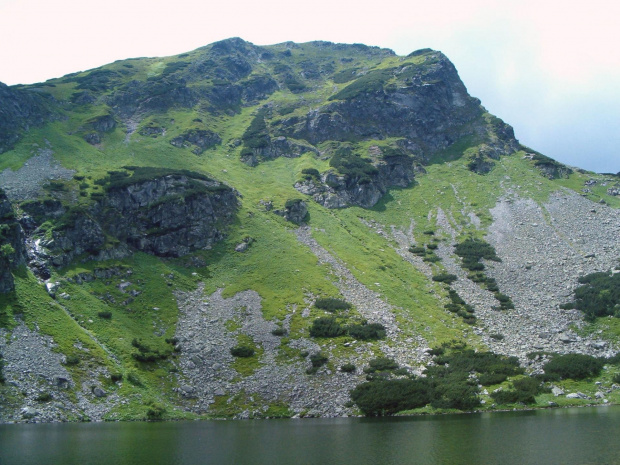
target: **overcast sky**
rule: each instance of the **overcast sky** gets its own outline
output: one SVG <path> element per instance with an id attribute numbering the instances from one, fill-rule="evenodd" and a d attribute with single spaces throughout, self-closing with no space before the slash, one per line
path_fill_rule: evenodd
<path id="1" fill-rule="evenodd" d="M 567 164 L 601 172 L 619 172 L 620 165 L 620 2 L 609 0 L 579 2 L 548 0 L 407 0 L 357 1 L 337 0 L 314 0 L 305 2 L 274 0 L 240 0 L 228 2 L 185 0 L 0 0 L 0 81 L 10 84 L 38 82 L 72 72 L 89 69 L 123 58 L 179 54 L 225 38 L 237 36 L 259 45 L 293 41 L 325 40 L 387 47 L 402 55 L 426 46 L 443 51 L 455 64 L 470 94 L 479 98 L 487 109 L 513 126 L 521 142 Z"/>

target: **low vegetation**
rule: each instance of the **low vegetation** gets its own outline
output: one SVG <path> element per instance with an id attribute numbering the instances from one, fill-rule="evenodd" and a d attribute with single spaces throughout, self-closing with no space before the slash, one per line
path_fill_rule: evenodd
<path id="1" fill-rule="evenodd" d="M 307 374 L 314 374 L 323 366 L 328 362 L 328 357 L 323 354 L 323 353 L 319 352 L 310 356 L 311 365 L 313 365 L 308 369 L 306 371 Z"/>
<path id="2" fill-rule="evenodd" d="M 583 312 L 586 319 L 592 321 L 597 317 L 612 316 L 620 318 L 620 273 L 601 272 L 597 272 L 578 278 L 581 285 L 574 290 L 574 307 Z"/>
<path id="3" fill-rule="evenodd" d="M 358 183 L 362 184 L 371 182 L 371 177 L 379 171 L 377 169 L 372 163 L 370 159 L 364 158 L 356 154 L 348 147 L 340 147 L 334 154 L 330 160 L 330 165 L 340 173 L 351 179 L 355 179 Z"/>
<path id="4" fill-rule="evenodd" d="M 597 358 L 589 355 L 581 354 L 566 354 L 564 355 L 556 355 L 548 362 L 544 365 L 545 379 L 549 380 L 570 379 L 578 380 L 593 377 L 599 375 L 605 363 L 605 359 Z"/>
<path id="5" fill-rule="evenodd" d="M 252 357 L 255 353 L 255 352 L 254 348 L 246 346 L 236 346 L 238 347 L 231 348 L 230 351 L 231 355 L 235 357 L 245 358 Z"/>
<path id="6" fill-rule="evenodd" d="M 426 366 L 426 377 L 417 377 L 400 368 L 394 360 L 387 358 L 372 359 L 365 370 L 368 381 L 359 385 L 351 391 L 351 399 L 365 415 L 374 416 L 391 415 L 400 411 L 416 409 L 429 405 L 437 409 L 473 410 L 480 405 L 478 383 L 485 385 L 495 385 L 503 382 L 510 376 L 517 376 L 523 373 L 516 357 L 508 357 L 488 352 L 476 352 L 471 349 L 445 347 L 435 349 L 434 364 Z M 512 392 L 518 393 L 516 402 L 531 403 L 539 392 L 540 381 L 523 378 L 528 381 L 514 380 Z M 501 402 L 514 402 L 506 396 Z"/>
<path id="7" fill-rule="evenodd" d="M 381 92 L 388 80 L 392 77 L 393 71 L 392 69 L 378 69 L 376 70 L 372 70 L 363 76 L 360 77 L 340 91 L 329 98 L 329 100 L 350 100 L 364 94 L 370 93 Z"/>
<path id="8" fill-rule="evenodd" d="M 365 321 L 361 323 L 351 324 L 344 326 L 334 317 L 322 317 L 314 320 L 309 332 L 311 337 L 320 338 L 332 338 L 347 335 L 358 340 L 377 340 L 386 338 L 386 331 L 384 325 L 377 323 L 369 323 Z"/>
<path id="9" fill-rule="evenodd" d="M 340 310 L 346 310 L 351 308 L 351 304 L 341 299 L 331 298 L 317 298 L 314 305 L 317 308 L 328 311 L 334 313 Z"/>

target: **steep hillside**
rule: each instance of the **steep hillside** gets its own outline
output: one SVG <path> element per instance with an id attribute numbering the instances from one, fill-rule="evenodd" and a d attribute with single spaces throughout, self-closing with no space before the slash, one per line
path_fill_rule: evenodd
<path id="1" fill-rule="evenodd" d="M 469 93 L 445 55 L 425 48 L 402 58 L 383 48 L 317 42 L 259 47 L 239 39 L 228 39 L 175 57 L 129 59 L 31 86 L 0 87 L 0 421 L 38 421 L 305 416 L 375 415 L 407 411 L 423 412 L 617 402 L 620 297 L 617 285 L 620 176 L 590 173 L 563 165 L 518 143 L 510 126 L 488 112 Z M 588 366 L 586 376 L 554 370 L 553 365 Z M 595 313 L 580 297 L 596 295 L 607 312 Z M 591 356 L 575 361 L 560 356 L 571 352 Z"/>

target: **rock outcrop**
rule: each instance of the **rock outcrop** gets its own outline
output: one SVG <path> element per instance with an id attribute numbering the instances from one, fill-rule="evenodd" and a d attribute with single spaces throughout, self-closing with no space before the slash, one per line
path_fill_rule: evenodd
<path id="1" fill-rule="evenodd" d="M 429 51 L 424 54 L 425 60 L 417 66 L 409 63 L 399 67 L 372 71 L 356 80 L 330 98 L 331 102 L 308 113 L 303 117 L 296 116 L 282 120 L 274 129 L 276 133 L 308 141 L 314 145 L 328 140 L 351 141 L 362 139 L 384 139 L 390 137 L 400 137 L 405 139 L 404 145 L 412 152 L 427 155 L 446 148 L 464 136 L 477 136 L 486 137 L 488 130 L 486 121 L 482 118 L 485 112 L 478 99 L 469 96 L 452 63 L 440 52 Z M 511 128 L 506 124 L 503 136 L 516 144 Z"/>
<path id="2" fill-rule="evenodd" d="M 24 237 L 22 229 L 16 218 L 15 213 L 4 191 L 0 188 L 0 293 L 6 293 L 14 290 L 14 280 L 10 271 L 26 263 L 26 252 L 24 244 Z"/>
<path id="3" fill-rule="evenodd" d="M 209 247 L 215 242 L 223 238 L 225 227 L 233 220 L 238 204 L 236 194 L 231 188 L 203 176 L 194 177 L 190 174 L 177 174 L 157 176 L 132 182 L 130 178 L 122 184 L 108 185 L 106 194 L 94 206 L 87 208 L 72 208 L 62 215 L 53 229 L 46 234 L 35 229 L 31 244 L 32 262 L 47 263 L 57 267 L 65 266 L 78 257 L 89 259 L 106 259 L 128 255 L 130 248 L 160 256 L 178 257 L 195 250 Z M 34 202 L 28 208 L 34 216 L 38 211 L 38 205 Z M 51 209 L 47 215 L 37 216 L 38 221 L 48 218 L 53 213 Z M 59 206 L 57 212 L 64 211 Z"/>
<path id="4" fill-rule="evenodd" d="M 309 152 L 319 155 L 319 150 L 313 146 L 302 141 L 295 141 L 283 136 L 270 138 L 264 147 L 253 148 L 241 156 L 241 161 L 251 166 L 256 166 L 262 161 L 279 157 L 294 158 L 299 157 L 305 153 Z"/>
<path id="5" fill-rule="evenodd" d="M 102 137 L 105 133 L 111 132 L 117 127 L 117 123 L 113 115 L 107 114 L 94 118 L 88 123 L 86 128 L 88 131 L 84 136 L 84 138 L 89 144 L 94 145 L 101 143 Z"/>
<path id="6" fill-rule="evenodd" d="M 215 146 L 221 143 L 221 137 L 216 133 L 212 131 L 199 129 L 192 129 L 170 140 L 170 143 L 174 146 L 180 148 L 194 145 L 192 152 L 197 155 L 201 154 L 207 149 Z"/>
<path id="7" fill-rule="evenodd" d="M 216 181 L 191 178 L 187 175 L 169 175 L 150 180 L 117 188 L 109 189 L 107 197 L 100 203 L 97 214 L 107 226 L 109 233 L 139 250 L 161 256 L 182 256 L 193 250 L 206 248 L 223 237 L 223 228 L 232 221 L 238 205 L 235 191 Z"/>
<path id="8" fill-rule="evenodd" d="M 10 149 L 19 139 L 21 131 L 28 130 L 29 127 L 42 125 L 51 114 L 48 103 L 42 95 L 29 90 L 24 90 L 14 87 L 9 87 L 0 82 L 0 120 L 0 154 Z"/>
<path id="9" fill-rule="evenodd" d="M 291 199 L 286 202 L 284 210 L 274 210 L 274 213 L 284 217 L 286 220 L 298 225 L 302 223 L 306 217 L 308 213 L 307 205 L 303 200 L 299 199 Z"/>
<path id="10" fill-rule="evenodd" d="M 387 191 L 391 187 L 407 187 L 413 182 L 416 169 L 413 158 L 403 155 L 386 157 L 373 164 L 375 170 L 371 174 L 363 176 L 359 175 L 355 176 L 339 174 L 334 170 L 330 170 L 324 173 L 319 177 L 309 177 L 296 183 L 294 187 L 303 194 L 312 195 L 315 201 L 326 208 L 342 208 L 354 205 L 369 208 L 373 207 Z"/>

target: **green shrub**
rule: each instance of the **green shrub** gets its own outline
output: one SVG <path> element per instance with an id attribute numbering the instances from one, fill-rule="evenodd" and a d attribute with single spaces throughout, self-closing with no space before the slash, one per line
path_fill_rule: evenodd
<path id="1" fill-rule="evenodd" d="M 48 402 L 52 400 L 53 398 L 53 396 L 48 392 L 44 392 L 42 393 L 41 393 L 34 399 L 38 402 Z"/>
<path id="2" fill-rule="evenodd" d="M 341 372 L 348 373 L 353 373 L 356 371 L 356 367 L 354 364 L 348 363 L 346 364 L 345 364 L 340 367 L 341 371 Z"/>
<path id="3" fill-rule="evenodd" d="M 350 148 L 344 147 L 337 150 L 330 160 L 330 166 L 336 169 L 340 173 L 350 178 L 357 179 L 358 183 L 363 184 L 371 181 L 371 176 L 375 175 L 378 171 L 376 167 L 372 163 L 370 159 L 361 157 L 352 152 Z"/>
<path id="4" fill-rule="evenodd" d="M 283 328 L 280 327 L 275 329 L 270 333 L 275 336 L 285 336 L 287 333 L 287 331 Z"/>
<path id="5" fill-rule="evenodd" d="M 245 346 L 238 346 L 230 349 L 230 353 L 235 357 L 247 358 L 252 356 L 255 354 L 255 350 L 251 347 Z"/>
<path id="6" fill-rule="evenodd" d="M 422 407 L 428 404 L 431 400 L 430 389 L 428 381 L 423 378 L 413 380 L 409 379 L 399 379 L 391 380 L 366 382 L 359 385 L 354 389 L 349 392 L 352 400 L 366 416 L 376 416 L 391 415 L 398 412 Z"/>
<path id="7" fill-rule="evenodd" d="M 326 364 L 328 360 L 328 359 L 325 355 L 320 352 L 310 356 L 310 360 L 312 364 L 313 367 L 318 368 Z"/>
<path id="8" fill-rule="evenodd" d="M 67 356 L 65 360 L 64 364 L 68 366 L 74 366 L 79 364 L 80 362 L 80 358 L 77 356 Z"/>
<path id="9" fill-rule="evenodd" d="M 292 208 L 302 202 L 303 202 L 303 200 L 298 198 L 293 198 L 295 199 L 290 199 L 286 200 L 285 205 L 285 207 L 287 210 Z"/>
<path id="10" fill-rule="evenodd" d="M 320 173 L 317 169 L 313 168 L 304 168 L 306 169 L 302 169 L 301 173 L 304 175 L 310 176 L 312 178 L 320 178 Z"/>
<path id="11" fill-rule="evenodd" d="M 127 380 L 132 384 L 138 387 L 143 387 L 143 384 L 139 376 L 134 370 L 130 370 L 127 374 Z"/>
<path id="12" fill-rule="evenodd" d="M 5 258 L 3 259 L 8 259 L 15 253 L 15 249 L 9 244 L 3 244 L 0 248 L 0 259 Z"/>
<path id="13" fill-rule="evenodd" d="M 452 274 L 445 273 L 441 273 L 432 277 L 432 280 L 438 282 L 442 282 L 447 284 L 451 284 L 452 283 L 458 279 L 456 275 Z"/>
<path id="14" fill-rule="evenodd" d="M 475 325 L 477 321 L 477 319 L 475 316 L 471 315 L 461 315 L 464 323 L 471 325 Z"/>
<path id="15" fill-rule="evenodd" d="M 455 290 L 450 289 L 449 293 L 449 297 L 452 303 L 454 304 L 461 305 L 465 305 L 466 303 L 459 295 Z"/>
<path id="16" fill-rule="evenodd" d="M 476 352 L 470 349 L 460 351 L 442 355 L 435 357 L 435 362 L 439 365 L 448 365 L 451 371 L 465 373 L 475 372 L 482 373 L 494 373 L 505 374 L 509 376 L 520 374 L 524 371 L 519 365 L 517 357 L 512 357 L 504 356 L 490 352 Z"/>
<path id="17" fill-rule="evenodd" d="M 446 310 L 447 310 L 453 313 L 458 313 L 460 310 L 461 312 L 461 307 L 458 305 L 453 303 L 449 303 L 444 306 Z"/>
<path id="18" fill-rule="evenodd" d="M 105 319 L 111 319 L 112 317 L 112 312 L 110 311 L 102 311 L 98 312 L 98 317 Z"/>
<path id="19" fill-rule="evenodd" d="M 480 268 L 480 260 L 484 258 L 485 259 L 499 262 L 500 260 L 492 246 L 483 240 L 469 238 L 455 246 L 455 253 L 461 257 L 463 262 L 463 267 L 468 269 L 471 271 L 482 269 L 485 267 Z"/>
<path id="20" fill-rule="evenodd" d="M 385 327 L 381 324 L 377 323 L 370 323 L 372 324 L 367 324 L 357 325 L 359 324 L 348 325 L 346 328 L 348 335 L 356 339 L 361 340 L 375 340 L 384 339 L 386 335 Z"/>
<path id="21" fill-rule="evenodd" d="M 412 253 L 418 255 L 425 255 L 426 251 L 427 250 L 423 247 L 422 247 L 413 246 L 408 249 L 410 253 Z"/>
<path id="22" fill-rule="evenodd" d="M 490 338 L 495 340 L 500 341 L 504 339 L 504 336 L 502 334 L 494 333 L 489 335 Z"/>
<path id="23" fill-rule="evenodd" d="M 4 384 L 6 380 L 3 371 L 4 367 L 4 363 L 3 356 L 4 355 L 0 354 L 0 384 Z"/>
<path id="24" fill-rule="evenodd" d="M 495 298 L 501 303 L 510 301 L 510 298 L 506 295 L 498 292 L 496 293 L 495 294 Z"/>
<path id="25" fill-rule="evenodd" d="M 579 354 L 554 355 L 553 359 L 546 363 L 544 367 L 545 374 L 558 377 L 561 379 L 571 379 L 578 380 L 597 376 L 601 371 L 604 364 L 604 359 L 600 359 L 589 355 Z"/>
<path id="26" fill-rule="evenodd" d="M 507 379 L 507 375 L 500 373 L 484 373 L 479 376 L 478 380 L 481 385 L 486 386 L 492 385 L 499 384 L 503 382 Z"/>
<path id="27" fill-rule="evenodd" d="M 50 181 L 48 185 L 44 186 L 49 190 L 55 192 L 63 192 L 67 191 L 67 187 L 66 186 L 63 182 L 57 181 Z"/>
<path id="28" fill-rule="evenodd" d="M 430 250 L 436 250 L 438 247 L 439 246 L 435 243 L 430 243 L 426 245 L 426 248 Z"/>
<path id="29" fill-rule="evenodd" d="M 119 372 L 115 372 L 110 374 L 110 378 L 112 382 L 117 382 L 122 380 L 123 378 L 123 374 Z"/>
<path id="30" fill-rule="evenodd" d="M 484 282 L 486 289 L 493 293 L 499 292 L 499 288 L 494 278 L 491 278 L 485 277 Z"/>
<path id="31" fill-rule="evenodd" d="M 605 362 L 606 363 L 614 365 L 619 365 L 620 363 L 620 352 L 617 352 L 616 354 L 604 360 Z"/>
<path id="32" fill-rule="evenodd" d="M 147 419 L 151 421 L 156 421 L 161 420 L 166 411 L 166 409 L 162 404 L 152 402 L 149 406 L 147 410 L 146 415 Z"/>
<path id="33" fill-rule="evenodd" d="M 319 368 L 326 364 L 328 362 L 328 358 L 323 354 L 319 352 L 310 356 L 310 362 L 311 360 L 312 367 L 306 370 L 307 375 L 308 374 L 313 374 L 317 372 Z"/>
<path id="34" fill-rule="evenodd" d="M 394 360 L 390 358 L 384 357 L 379 357 L 369 361 L 369 366 L 364 369 L 364 372 L 370 374 L 374 373 L 379 372 L 393 371 L 399 368 L 398 363 Z"/>
<path id="35" fill-rule="evenodd" d="M 338 310 L 345 310 L 351 308 L 351 304 L 343 300 L 334 298 L 318 298 L 315 302 L 314 307 L 334 313 Z"/>
<path id="36" fill-rule="evenodd" d="M 261 108 L 256 114 L 249 126 L 242 136 L 244 147 L 251 149 L 260 149 L 268 146 L 270 141 L 265 120 L 266 115 L 267 117 L 267 108 Z"/>
<path id="37" fill-rule="evenodd" d="M 310 337 L 324 337 L 328 338 L 337 337 L 345 334 L 345 329 L 339 324 L 335 318 L 329 317 L 322 317 L 314 320 L 312 325 L 310 329 Z"/>
<path id="38" fill-rule="evenodd" d="M 140 362 L 148 363 L 150 362 L 154 362 L 158 360 L 165 359 L 168 355 L 167 353 L 163 353 L 157 350 L 152 348 L 141 340 L 136 338 L 132 339 L 132 346 L 138 349 L 137 353 L 135 352 L 131 354 L 134 359 Z"/>
<path id="39" fill-rule="evenodd" d="M 301 82 L 294 77 L 290 75 L 286 77 L 284 82 L 288 89 L 293 93 L 298 93 L 303 92 L 306 88 L 305 84 Z"/>
<path id="40" fill-rule="evenodd" d="M 590 274 L 580 278 L 579 281 L 582 285 L 575 289 L 574 293 L 575 299 L 574 307 L 583 312 L 586 318 L 591 320 L 597 317 L 608 316 L 620 317 L 620 273 L 614 273 L 599 272 Z"/>
<path id="41" fill-rule="evenodd" d="M 513 389 L 511 390 L 502 390 L 491 394 L 491 397 L 499 404 L 503 404 L 522 403 L 527 404 L 535 402 L 535 396 L 544 391 L 539 381 L 533 378 L 527 377 L 512 381 Z"/>
<path id="42" fill-rule="evenodd" d="M 472 410 L 480 405 L 480 400 L 477 394 L 478 392 L 477 387 L 468 383 L 465 379 L 449 378 L 436 380 L 432 394 L 431 406 L 435 408 L 448 409 L 455 409 L 467 411 Z"/>
<path id="43" fill-rule="evenodd" d="M 435 408 L 446 409 L 473 410 L 480 405 L 477 381 L 471 377 L 472 372 L 478 375 L 478 380 L 484 385 L 496 384 L 504 381 L 507 377 L 524 373 L 516 357 L 509 357 L 487 352 L 476 352 L 470 349 L 466 349 L 463 343 L 454 340 L 430 351 L 435 363 L 426 366 L 426 378 L 413 378 L 403 369 L 399 369 L 395 361 L 385 357 L 371 360 L 368 367 L 364 369 L 368 382 L 361 384 L 351 392 L 351 398 L 366 415 L 389 415 L 404 410 L 418 408 L 429 404 Z M 532 394 L 532 382 L 536 390 L 540 389 L 539 382 L 528 378 L 524 381 L 519 380 L 514 382 L 514 390 L 519 395 L 518 399 L 528 400 Z M 409 376 L 405 379 L 394 379 L 394 376 Z"/>

